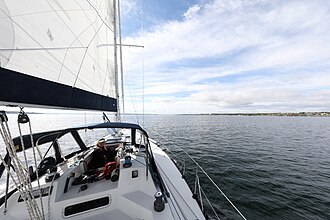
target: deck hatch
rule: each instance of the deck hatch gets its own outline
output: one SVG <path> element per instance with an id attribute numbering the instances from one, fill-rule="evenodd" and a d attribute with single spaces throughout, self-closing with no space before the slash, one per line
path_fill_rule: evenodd
<path id="1" fill-rule="evenodd" d="M 104 197 L 76 204 L 72 205 L 66 207 L 64 211 L 64 216 L 69 216 L 83 212 L 98 208 L 103 207 L 109 205 L 110 201 L 109 197 L 107 196 L 108 197 Z"/>

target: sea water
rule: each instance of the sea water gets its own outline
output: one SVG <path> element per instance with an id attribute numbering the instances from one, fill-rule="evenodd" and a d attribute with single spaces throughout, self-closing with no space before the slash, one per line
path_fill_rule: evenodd
<path id="1" fill-rule="evenodd" d="M 189 153 L 203 168 L 247 219 L 263 219 L 267 220 L 288 219 L 330 219 L 330 117 L 286 117 L 264 116 L 227 116 L 205 115 L 148 115 L 143 117 L 126 116 L 125 120 L 134 122 L 138 121 L 147 131 L 151 137 L 161 143 L 161 147 L 166 148 L 175 159 L 185 161 L 188 167 L 188 175 L 196 172 L 196 165 L 190 163 L 185 153 Z M 30 116 L 34 131 L 53 130 L 102 120 L 100 115 L 86 115 L 34 114 Z M 220 219 L 242 219 L 226 200 L 199 170 L 201 185 L 209 200 L 217 211 Z M 15 120 L 11 116 L 14 135 L 18 134 Z M 216 219 L 206 204 L 205 208 L 211 218 Z M 188 183 L 194 183 L 193 175 L 187 177 Z M 4 189 L 4 178 L 1 179 L 0 191 Z M 4 152 L 2 142 L 0 152 Z M 205 197 L 202 202 L 207 204 Z"/>

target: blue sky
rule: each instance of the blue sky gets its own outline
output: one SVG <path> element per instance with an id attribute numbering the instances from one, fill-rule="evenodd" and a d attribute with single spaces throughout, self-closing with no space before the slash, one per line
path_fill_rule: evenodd
<path id="1" fill-rule="evenodd" d="M 145 113 L 182 113 L 267 112 L 330 111 L 330 22 L 330 1 L 290 1 L 237 0 L 191 1 L 181 0 L 173 1 L 145 0 L 134 1 L 122 0 L 123 43 L 143 45 L 145 49 L 137 48 L 124 48 L 124 65 L 126 99 L 125 112 L 141 112 L 143 96 Z"/>

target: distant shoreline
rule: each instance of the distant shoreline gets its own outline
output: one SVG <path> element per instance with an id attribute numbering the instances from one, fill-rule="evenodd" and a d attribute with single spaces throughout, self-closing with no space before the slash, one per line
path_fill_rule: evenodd
<path id="1" fill-rule="evenodd" d="M 198 115 L 215 115 L 232 116 L 302 116 L 306 117 L 317 116 L 328 117 L 330 116 L 330 112 L 275 112 L 273 113 L 217 113 L 201 114 Z M 190 114 L 193 115 L 195 114 Z M 187 115 L 189 115 L 188 113 Z"/>
<path id="2" fill-rule="evenodd" d="M 274 112 L 272 113 L 190 113 L 184 114 L 186 113 L 178 114 L 179 113 L 171 114 L 144 114 L 145 115 L 202 115 L 217 116 L 215 115 L 224 116 L 288 116 L 301 117 L 299 116 L 306 117 L 330 117 L 330 112 Z M 30 112 L 26 112 L 29 114 L 77 114 L 72 112 L 68 113 L 60 112 L 62 113 L 50 113 Z M 130 113 L 125 113 L 124 116 L 137 115 L 143 115 L 143 114 L 137 113 L 136 114 Z M 17 114 L 20 112 L 12 111 L 6 111 L 7 114 Z M 81 112 L 80 112 L 79 114 L 85 114 Z M 89 114 L 93 114 L 95 113 L 91 113 Z"/>

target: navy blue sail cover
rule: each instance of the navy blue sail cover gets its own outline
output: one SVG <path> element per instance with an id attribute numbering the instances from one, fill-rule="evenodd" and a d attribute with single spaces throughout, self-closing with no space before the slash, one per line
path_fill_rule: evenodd
<path id="1" fill-rule="evenodd" d="M 87 91 L 69 86 L 31 76 L 23 74 L 10 70 L 4 68 L 0 68 L 0 102 L 11 105 L 39 107 L 49 107 L 69 109 L 74 109 L 95 110 L 115 112 L 117 111 L 116 99 Z"/>

